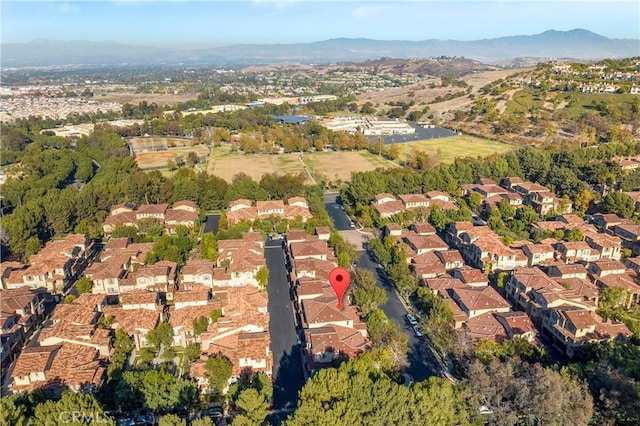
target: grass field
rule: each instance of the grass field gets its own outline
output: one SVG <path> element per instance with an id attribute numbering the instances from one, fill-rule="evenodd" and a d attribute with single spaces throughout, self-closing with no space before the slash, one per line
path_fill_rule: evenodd
<path id="1" fill-rule="evenodd" d="M 381 167 L 391 167 L 391 163 L 375 155 L 363 151 L 359 152 L 322 152 L 305 154 L 305 161 L 309 163 L 317 176 L 321 175 L 331 180 L 338 178 L 344 181 L 349 181 L 351 177 L 352 172 L 371 170 Z"/>
<path id="2" fill-rule="evenodd" d="M 169 160 L 175 161 L 178 156 L 182 156 L 185 160 L 188 154 L 191 151 L 195 152 L 202 161 L 209 155 L 209 149 L 205 146 L 200 145 L 198 146 L 188 147 L 170 148 L 167 150 L 159 151 L 139 152 L 135 153 L 135 159 L 141 169 L 146 169 L 167 167 L 167 164 Z"/>
<path id="3" fill-rule="evenodd" d="M 446 163 L 452 162 L 457 158 L 485 156 L 507 152 L 515 148 L 512 145 L 490 140 L 467 135 L 461 135 L 445 138 L 430 139 L 412 142 L 398 144 L 400 148 L 400 153 L 399 162 L 404 162 L 413 151 L 425 151 L 430 154 L 435 152 L 440 148 L 441 156 L 441 160 Z"/>
<path id="4" fill-rule="evenodd" d="M 298 154 L 266 155 L 247 155 L 240 153 L 228 153 L 220 155 L 215 155 L 214 149 L 214 156 L 210 159 L 207 170 L 209 174 L 213 174 L 230 182 L 235 175 L 242 172 L 252 177 L 254 180 L 259 181 L 264 173 L 278 173 L 283 174 L 290 173 L 294 174 L 305 172 L 303 165 L 300 161 Z"/>

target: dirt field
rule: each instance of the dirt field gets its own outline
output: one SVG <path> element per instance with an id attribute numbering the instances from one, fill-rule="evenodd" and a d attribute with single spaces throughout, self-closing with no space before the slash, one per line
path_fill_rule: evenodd
<path id="1" fill-rule="evenodd" d="M 166 168 L 169 160 L 175 161 L 178 156 L 186 157 L 190 151 L 196 152 L 201 161 L 205 160 L 209 153 L 209 149 L 204 146 L 194 146 L 196 147 L 174 148 L 169 148 L 171 149 L 161 151 L 139 152 L 135 154 L 136 161 L 141 169 Z"/>
<path id="2" fill-rule="evenodd" d="M 401 151 L 399 160 L 404 161 L 414 151 L 425 151 L 430 154 L 435 153 L 440 149 L 442 162 L 450 163 L 457 158 L 485 156 L 496 153 L 504 153 L 515 148 L 511 145 L 499 142 L 466 135 L 461 135 L 448 138 L 429 139 L 427 140 L 404 143 L 399 144 Z"/>
<path id="3" fill-rule="evenodd" d="M 193 147 L 193 141 L 188 139 L 164 137 L 136 137 L 134 138 L 130 138 L 126 141 L 132 148 L 134 152 L 138 153 L 142 152 L 159 150 L 183 147 Z"/>
<path id="4" fill-rule="evenodd" d="M 337 177 L 343 181 L 349 181 L 353 172 L 372 170 L 381 167 L 390 167 L 394 165 L 374 155 L 364 152 L 323 152 L 321 153 L 314 153 L 305 155 L 306 159 L 310 162 L 316 175 L 322 175 L 329 179 L 333 180 Z"/>
<path id="5" fill-rule="evenodd" d="M 142 101 L 146 101 L 149 103 L 155 103 L 159 105 L 167 105 L 172 106 L 178 103 L 184 102 L 198 98 L 198 93 L 161 94 L 150 94 L 126 92 L 113 92 L 104 94 L 98 93 L 94 96 L 94 100 L 105 102 L 109 102 L 128 103 L 136 105 Z"/>
<path id="6" fill-rule="evenodd" d="M 207 173 L 218 176 L 230 182 L 236 174 L 242 172 L 252 177 L 254 180 L 259 181 L 264 173 L 279 173 L 284 174 L 289 173 L 296 174 L 305 172 L 303 165 L 300 160 L 298 154 L 268 155 L 246 155 L 239 153 L 234 153 L 212 158 L 209 162 Z"/>

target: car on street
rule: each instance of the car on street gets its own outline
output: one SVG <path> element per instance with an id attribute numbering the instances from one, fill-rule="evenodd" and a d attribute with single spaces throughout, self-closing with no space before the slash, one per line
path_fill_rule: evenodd
<path id="1" fill-rule="evenodd" d="M 414 326 L 418 324 L 416 318 L 411 314 L 406 314 L 405 316 L 407 321 L 410 325 Z"/>
<path id="2" fill-rule="evenodd" d="M 413 328 L 414 332 L 417 337 L 423 337 L 423 334 L 419 326 L 418 325 L 414 325 Z"/>

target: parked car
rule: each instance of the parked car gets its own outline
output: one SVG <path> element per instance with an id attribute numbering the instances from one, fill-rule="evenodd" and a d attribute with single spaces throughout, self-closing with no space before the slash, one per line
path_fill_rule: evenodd
<path id="1" fill-rule="evenodd" d="M 423 334 L 419 326 L 418 325 L 414 325 L 413 328 L 414 332 L 417 337 L 423 337 Z"/>
<path id="2" fill-rule="evenodd" d="M 405 316 L 407 321 L 410 325 L 414 326 L 418 324 L 416 319 L 412 314 L 408 314 Z"/>

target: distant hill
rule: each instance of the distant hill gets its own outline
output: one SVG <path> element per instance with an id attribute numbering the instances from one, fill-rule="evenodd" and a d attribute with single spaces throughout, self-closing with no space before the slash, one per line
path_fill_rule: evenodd
<path id="1" fill-rule="evenodd" d="M 628 39 L 611 39 L 583 29 L 566 31 L 550 30 L 537 35 L 522 35 L 472 41 L 438 40 L 412 41 L 386 41 L 382 40 L 339 38 L 310 43 L 280 44 L 240 44 L 203 49 L 183 49 L 136 46 L 106 41 L 101 42 L 40 40 L 20 44 L 12 43 L 2 44 L 1 64 L 5 67 L 38 66 L 79 64 L 84 65 L 147 64 L 193 64 L 230 66 L 268 64 L 276 62 L 295 62 L 303 64 L 374 60 L 380 58 L 425 58 L 443 56 L 459 56 L 489 63 L 506 62 L 514 58 L 569 58 L 577 60 L 591 60 L 640 56 L 640 40 Z"/>

